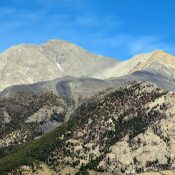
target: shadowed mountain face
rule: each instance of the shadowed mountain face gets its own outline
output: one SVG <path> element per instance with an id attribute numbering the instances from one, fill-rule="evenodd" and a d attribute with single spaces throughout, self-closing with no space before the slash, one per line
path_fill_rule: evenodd
<path id="1" fill-rule="evenodd" d="M 109 88 L 115 88 L 123 86 L 128 83 L 128 80 L 120 79 L 103 80 L 92 78 L 79 78 L 67 76 L 68 77 L 57 78 L 57 79 L 33 84 L 25 85 L 17 85 L 9 87 L 5 89 L 0 93 L 0 97 L 9 97 L 14 95 L 20 92 L 31 92 L 35 94 L 41 93 L 52 92 L 58 97 L 62 97 L 66 99 L 70 99 L 77 103 L 84 99 L 85 98 L 90 97 L 94 95 L 99 92 Z"/>

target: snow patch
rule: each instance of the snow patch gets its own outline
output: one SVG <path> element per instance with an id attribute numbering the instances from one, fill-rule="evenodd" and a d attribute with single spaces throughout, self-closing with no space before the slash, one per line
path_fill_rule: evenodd
<path id="1" fill-rule="evenodd" d="M 59 71 L 60 69 L 62 73 L 63 71 L 63 70 L 59 63 L 56 63 L 56 64 L 59 69 Z"/>

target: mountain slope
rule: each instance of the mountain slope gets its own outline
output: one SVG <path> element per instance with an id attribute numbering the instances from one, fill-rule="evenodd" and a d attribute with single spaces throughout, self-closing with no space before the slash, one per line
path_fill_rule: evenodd
<path id="1" fill-rule="evenodd" d="M 97 93 L 106 89 L 117 88 L 124 86 L 126 81 L 106 81 L 97 79 L 89 78 L 64 77 L 62 78 L 58 78 L 54 80 L 27 85 L 18 85 L 7 88 L 0 93 L 0 156 L 16 145 L 23 143 L 36 138 L 52 130 L 61 125 L 65 122 L 69 120 L 69 117 L 74 110 L 80 103 L 88 98 L 93 96 Z"/>
<path id="2" fill-rule="evenodd" d="M 122 62 L 116 65 L 114 65 L 103 70 L 98 73 L 95 73 L 94 77 L 103 79 L 106 78 L 117 77 L 126 75 L 130 75 L 135 72 L 140 71 L 146 70 L 149 71 L 158 71 L 162 73 L 162 74 L 167 73 L 169 74 L 169 77 L 174 77 L 175 73 L 175 57 L 172 55 L 162 51 L 158 50 L 157 50 L 150 53 L 142 54 L 137 55 L 127 61 Z"/>
<path id="3" fill-rule="evenodd" d="M 64 76 L 69 75 L 77 77 L 84 76 L 90 76 L 95 72 L 105 68 L 112 65 L 118 61 L 112 59 L 103 57 L 104 56 L 99 56 L 92 54 L 81 48 L 71 43 L 65 41 L 55 40 L 51 40 L 44 44 L 38 45 L 20 45 L 12 47 L 0 54 L 0 81 L 1 79 L 0 91 L 6 87 L 19 84 L 27 84 L 36 82 L 49 80 Z"/>
<path id="4" fill-rule="evenodd" d="M 122 80 L 118 79 L 112 80 L 104 80 L 92 78 L 88 78 L 84 77 L 85 78 L 80 78 L 68 76 L 64 77 L 63 77 L 48 81 L 40 82 L 32 84 L 20 85 L 11 86 L 7 88 L 6 88 L 0 93 L 0 97 L 9 97 L 19 92 L 31 92 L 35 94 L 49 92 L 53 92 L 56 96 L 65 98 L 73 100 L 74 102 L 78 104 L 79 102 L 85 98 L 95 95 L 95 94 L 108 88 L 112 88 L 113 87 L 118 88 L 126 84 L 128 80 Z"/>
<path id="5" fill-rule="evenodd" d="M 31 92 L 18 92 L 6 98 L 0 98 L 0 157 L 1 157 L 15 146 L 29 141 L 35 139 L 61 125 L 65 121 L 65 117 L 68 111 L 74 104 L 70 99 L 66 99 L 62 97 L 58 97 L 50 92 L 41 93 L 35 94 Z"/>
<path id="6" fill-rule="evenodd" d="M 78 174 L 83 174 L 90 170 L 105 172 L 109 174 L 135 174 L 143 171 L 168 169 L 173 168 L 175 161 L 174 142 L 175 144 L 174 129 L 174 94 L 171 92 L 167 92 L 157 88 L 153 85 L 146 83 L 138 84 L 134 84 L 118 90 L 112 89 L 99 94 L 83 102 L 72 114 L 68 123 L 36 140 L 12 150 L 11 154 L 5 157 L 0 160 L 0 174 L 9 172 L 24 165 L 32 165 L 33 161 L 35 164 L 34 168 L 38 169 L 38 161 L 44 162 L 57 174 L 64 174 L 63 169 L 72 167 Z M 18 171 L 13 171 L 14 175 Z"/>
<path id="7" fill-rule="evenodd" d="M 61 175 L 72 174 L 108 175 L 133 174 L 155 171 L 166 172 L 162 170 L 171 170 L 175 169 L 175 137 L 174 133 L 175 121 L 174 116 L 175 96 L 173 92 L 167 90 L 175 91 L 175 57 L 162 51 L 154 51 L 150 53 L 137 55 L 128 61 L 120 62 L 100 56 L 96 56 L 73 44 L 65 41 L 52 40 L 47 43 L 39 45 L 21 45 L 13 47 L 0 54 L 0 77 L 1 83 L 0 88 L 3 89 L 0 93 L 0 175 L 11 174 L 37 174 L 38 170 L 41 174 L 49 173 L 54 175 L 61 174 Z"/>

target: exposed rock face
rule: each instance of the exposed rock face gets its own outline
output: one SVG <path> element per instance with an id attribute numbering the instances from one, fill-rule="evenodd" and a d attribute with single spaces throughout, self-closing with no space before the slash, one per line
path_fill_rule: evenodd
<path id="1" fill-rule="evenodd" d="M 52 40 L 47 43 L 39 45 L 20 45 L 10 48 L 4 52 L 0 54 L 0 81 L 1 79 L 0 91 L 6 87 L 18 84 L 27 84 L 36 82 L 49 80 L 64 76 L 69 75 L 77 77 L 84 76 L 90 76 L 95 72 L 105 68 L 112 65 L 118 61 L 112 59 L 94 55 L 79 47 L 71 43 L 64 41 Z"/>

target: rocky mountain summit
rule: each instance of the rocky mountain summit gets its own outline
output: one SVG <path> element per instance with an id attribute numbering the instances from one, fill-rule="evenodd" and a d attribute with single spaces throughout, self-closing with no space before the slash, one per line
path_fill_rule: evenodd
<path id="1" fill-rule="evenodd" d="M 39 45 L 29 45 L 23 44 L 12 47 L 8 49 L 0 54 L 0 77 L 1 83 L 0 88 L 1 90 L 9 86 L 20 84 L 28 84 L 37 82 L 42 81 L 50 80 L 68 75 L 76 77 L 85 76 L 90 76 L 95 72 L 105 68 L 112 65 L 118 61 L 112 59 L 103 57 L 104 56 L 99 56 L 92 54 L 81 48 L 71 43 L 65 41 L 55 40 L 51 40 L 46 43 Z"/>

